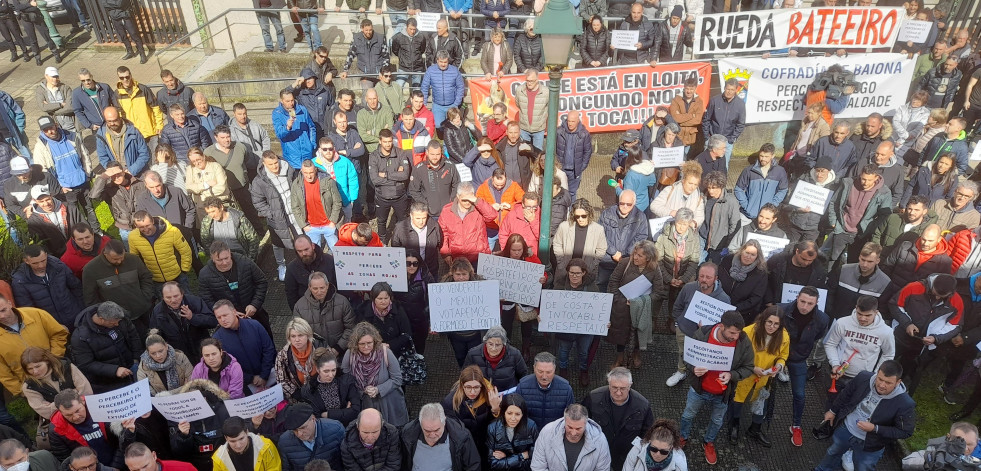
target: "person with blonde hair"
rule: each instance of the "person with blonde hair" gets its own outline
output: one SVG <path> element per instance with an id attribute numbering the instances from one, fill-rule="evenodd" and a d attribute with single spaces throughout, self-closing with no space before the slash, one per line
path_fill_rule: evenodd
<path id="1" fill-rule="evenodd" d="M 163 392 L 176 390 L 191 379 L 193 367 L 188 358 L 184 353 L 168 344 L 157 329 L 150 329 L 145 341 L 146 349 L 141 355 L 137 373 L 137 381 L 147 378 L 153 395 Z"/>
<path id="2" fill-rule="evenodd" d="M 317 366 L 314 360 L 314 352 L 317 348 L 327 346 L 323 339 L 316 337 L 310 324 L 302 318 L 296 316 L 285 325 L 287 344 L 278 353 L 275 360 L 275 371 L 278 383 L 282 385 L 285 398 L 297 399 L 301 397 L 301 389 L 310 377 L 317 374 Z"/>
<path id="3" fill-rule="evenodd" d="M 662 190 L 650 204 L 650 210 L 656 218 L 669 217 L 675 217 L 677 210 L 683 207 L 690 209 L 694 214 L 694 220 L 696 228 L 702 225 L 705 213 L 704 208 L 705 200 L 699 190 L 702 174 L 702 167 L 697 161 L 687 161 L 681 167 L 681 178 L 669 187 Z"/>

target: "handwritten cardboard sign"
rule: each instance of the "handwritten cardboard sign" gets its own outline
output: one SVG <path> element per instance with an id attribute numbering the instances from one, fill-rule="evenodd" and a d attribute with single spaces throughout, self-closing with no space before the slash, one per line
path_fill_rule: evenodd
<path id="1" fill-rule="evenodd" d="M 542 288 L 540 280 L 544 273 L 544 266 L 540 264 L 482 253 L 478 257 L 478 273 L 486 279 L 500 281 L 500 299 L 530 306 L 538 307 Z"/>
<path id="2" fill-rule="evenodd" d="M 434 332 L 446 332 L 476 330 L 484 330 L 496 325 L 500 324 L 500 283 L 496 280 L 487 280 L 483 281 L 436 283 L 428 285 L 431 327 Z"/>
<path id="3" fill-rule="evenodd" d="M 181 422 L 190 422 L 214 416 L 215 413 L 205 399 L 200 391 L 195 390 L 190 392 L 161 397 L 159 396 L 151 398 L 152 405 L 169 421 L 180 423 Z"/>
<path id="4" fill-rule="evenodd" d="M 85 403 L 89 414 L 94 422 L 114 422 L 141 416 L 152 410 L 151 393 L 147 378 L 136 383 L 101 394 L 94 394 L 85 396 Z"/>
<path id="5" fill-rule="evenodd" d="M 542 290 L 541 295 L 540 317 L 539 330 L 545 332 L 569 333 L 606 336 L 610 319 L 613 297 L 613 293 L 604 293 L 581 291 L 549 290 Z"/>
<path id="6" fill-rule="evenodd" d="M 684 317 L 689 320 L 697 324 L 704 325 L 713 325 L 720 322 L 723 313 L 727 311 L 736 310 L 734 306 L 711 297 L 697 290 L 686 309 Z"/>
<path id="7" fill-rule="evenodd" d="M 408 288 L 408 278 L 405 263 L 405 249 L 401 247 L 333 247 L 333 252 L 336 276 L 339 290 L 368 291 L 378 282 L 388 282 L 396 292 L 406 292 Z"/>

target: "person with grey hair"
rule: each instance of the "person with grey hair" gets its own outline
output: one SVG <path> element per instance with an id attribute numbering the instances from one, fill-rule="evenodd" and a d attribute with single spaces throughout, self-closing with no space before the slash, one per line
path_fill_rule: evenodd
<path id="1" fill-rule="evenodd" d="M 723 93 L 712 97 L 709 101 L 702 123 L 704 135 L 709 136 L 720 134 L 726 138 L 727 142 L 725 154 L 725 162 L 728 169 L 734 143 L 745 129 L 746 114 L 745 103 L 743 99 L 736 99 L 739 86 L 738 79 L 732 78 L 725 81 Z"/>
<path id="2" fill-rule="evenodd" d="M 717 171 L 727 176 L 727 160 L 724 159 L 728 142 L 725 136 L 720 134 L 713 134 L 707 140 L 705 146 L 705 150 L 698 155 L 695 159 L 702 167 L 704 176 L 710 172 Z"/>
<path id="3" fill-rule="evenodd" d="M 71 104 L 78 123 L 82 128 L 97 132 L 105 123 L 103 116 L 103 111 L 110 106 L 117 106 L 118 103 L 113 90 L 107 83 L 97 82 L 91 72 L 85 68 L 80 68 L 79 73 L 80 86 L 72 90 Z"/>
<path id="4" fill-rule="evenodd" d="M 390 246 L 395 247 L 403 247 L 409 250 L 417 251 L 433 276 L 437 276 L 439 272 L 439 252 L 443 244 L 443 233 L 435 218 L 430 217 L 430 209 L 425 202 L 413 202 L 409 207 L 408 216 L 395 225 Z"/>
<path id="5" fill-rule="evenodd" d="M 428 205 L 431 218 L 438 219 L 446 205 L 452 203 L 453 196 L 457 194 L 457 188 L 460 183 L 460 177 L 455 166 L 447 162 L 443 156 L 441 144 L 437 140 L 432 140 L 426 145 L 424 160 L 415 164 L 410 174 L 408 192 L 413 202 L 422 202 Z M 407 108 L 407 109 L 411 117 L 411 108 Z M 403 109 L 403 119 L 407 118 Z"/>
<path id="6" fill-rule="evenodd" d="M 525 376 L 518 383 L 516 393 L 521 395 L 526 401 L 528 406 L 528 416 L 537 424 L 543 426 L 561 418 L 563 412 L 567 406 L 575 401 L 570 383 L 564 378 L 555 375 L 557 359 L 548 351 L 539 353 L 535 356 L 532 373 Z"/>
<path id="7" fill-rule="evenodd" d="M 17 438 L 8 438 L 0 442 L 0 469 L 15 471 L 54 471 L 60 469 L 60 463 L 50 451 L 45 450 L 41 450 L 30 452 L 29 447 Z"/>
<path id="8" fill-rule="evenodd" d="M 133 323 L 127 317 L 126 311 L 116 302 L 107 301 L 87 307 L 79 315 L 79 323 L 72 335 L 70 343 L 75 364 L 88 378 L 95 393 L 107 392 L 132 383 L 139 360 L 144 348 L 139 333 Z"/>
<path id="9" fill-rule="evenodd" d="M 441 126 L 446 117 L 447 109 L 461 107 L 466 90 L 464 78 L 457 66 L 450 64 L 449 53 L 445 50 L 441 50 L 436 53 L 436 63 L 428 67 L 422 80 L 420 88 L 425 98 L 432 94 L 432 110 L 436 127 Z"/>
<path id="10" fill-rule="evenodd" d="M 913 452 L 902 459 L 902 470 L 917 471 L 928 469 L 979 469 L 979 461 L 971 456 L 978 445 L 979 432 L 977 426 L 968 422 L 955 422 L 950 427 L 949 431 L 946 435 L 928 440 L 926 449 Z M 944 458 L 942 451 L 952 451 L 948 446 L 956 443 L 963 443 L 964 447 L 963 454 L 950 457 L 960 460 L 965 467 L 951 468 L 943 467 L 944 461 L 936 461 Z"/>
<path id="11" fill-rule="evenodd" d="M 660 268 L 662 275 L 663 290 L 667 293 L 668 311 L 672 310 L 678 296 L 685 284 L 695 281 L 702 252 L 700 248 L 701 242 L 696 225 L 694 212 L 688 208 L 679 208 L 676 213 L 674 221 L 666 224 L 659 235 L 655 235 L 655 248 L 659 258 Z M 660 317 L 660 303 L 654 306 L 654 311 Z M 669 325 L 671 322 L 670 315 L 666 315 Z M 628 446 L 624 451 L 624 458 L 629 450 Z"/>
<path id="12" fill-rule="evenodd" d="M 609 445 L 599 424 L 590 418 L 588 409 L 580 404 L 570 404 L 565 409 L 561 418 L 541 428 L 536 445 L 536 452 L 532 457 L 531 469 L 535 471 L 569 471 L 578 470 L 607 471 L 620 468 L 611 466 L 612 459 Z M 529 413 L 533 407 L 529 402 Z"/>
<path id="13" fill-rule="evenodd" d="M 460 257 L 466 258 L 476 268 L 479 253 L 491 253 L 487 233 L 487 223 L 495 220 L 498 214 L 491 205 L 482 199 L 476 197 L 473 182 L 463 182 L 457 186 L 455 200 L 443 206 L 438 221 L 443 237 L 443 244 L 440 250 L 440 254 L 449 266 L 454 259 Z"/>
<path id="14" fill-rule="evenodd" d="M 820 138 L 812 147 L 805 161 L 809 170 L 813 168 L 820 157 L 826 157 L 831 159 L 831 169 L 838 179 L 842 179 L 851 174 L 857 160 L 855 153 L 856 149 L 854 142 L 848 138 L 851 134 L 851 128 L 848 122 L 841 121 L 835 121 L 832 126 L 830 135 Z"/>
<path id="15" fill-rule="evenodd" d="M 931 209 L 937 216 L 937 223 L 944 231 L 954 233 L 966 229 L 973 229 L 981 225 L 981 214 L 974 208 L 974 203 L 979 192 L 978 182 L 963 180 L 957 183 L 954 194 L 951 198 L 938 200 L 933 203 Z"/>
<path id="16" fill-rule="evenodd" d="M 432 470 L 477 471 L 481 469 L 482 459 L 470 433 L 458 419 L 446 416 L 443 407 L 438 403 L 429 403 L 422 406 L 418 418 L 405 425 L 401 432 L 401 441 L 403 453 L 402 469 L 411 471 Z"/>
<path id="17" fill-rule="evenodd" d="M 356 323 L 356 316 L 348 299 L 338 293 L 336 286 L 329 281 L 328 275 L 319 271 L 315 271 L 309 274 L 307 288 L 300 299 L 295 303 L 292 312 L 295 317 L 307 321 L 316 335 L 321 338 L 326 347 L 334 350 L 336 354 L 341 355 L 348 347 L 349 338 Z"/>
<path id="18" fill-rule="evenodd" d="M 483 343 L 470 349 L 464 361 L 464 366 L 475 365 L 479 367 L 484 375 L 498 391 L 505 391 L 517 385 L 519 380 L 527 374 L 527 367 L 524 359 L 517 348 L 508 344 L 508 333 L 505 328 L 500 325 L 496 325 L 487 330 L 482 339 Z"/>
<path id="19" fill-rule="evenodd" d="M 629 369 L 622 367 L 615 367 L 607 375 L 608 385 L 594 389 L 582 400 L 582 404 L 601 428 L 609 445 L 613 469 L 621 469 L 635 438 L 642 437 L 653 424 L 655 419 L 651 409 L 651 404 L 642 394 L 632 389 L 632 375 Z"/>

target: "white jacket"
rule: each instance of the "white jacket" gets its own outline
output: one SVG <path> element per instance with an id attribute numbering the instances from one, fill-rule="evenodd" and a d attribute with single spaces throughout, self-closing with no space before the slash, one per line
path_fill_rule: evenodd
<path id="1" fill-rule="evenodd" d="M 922 128 L 926 123 L 931 111 L 929 107 L 924 105 L 918 108 L 913 108 L 909 102 L 897 108 L 892 120 L 893 126 L 893 139 L 896 147 L 901 146 L 909 137 L 910 126 L 914 123 L 919 123 L 918 128 Z"/>
<path id="2" fill-rule="evenodd" d="M 563 443 L 566 420 L 562 418 L 546 425 L 541 431 L 535 445 L 535 452 L 532 456 L 531 471 L 610 471 L 611 457 L 606 437 L 597 423 L 591 419 L 586 419 L 585 443 L 575 465 L 575 470 L 567 470 L 567 463 L 564 444 Z"/>
<path id="3" fill-rule="evenodd" d="M 622 469 L 624 471 L 647 471 L 646 462 L 648 443 L 643 441 L 637 436 L 632 443 L 633 447 L 628 454 Z M 687 459 L 683 450 L 679 448 L 674 448 L 671 458 L 671 464 L 662 471 L 688 471 Z"/>
<path id="4" fill-rule="evenodd" d="M 895 353 L 895 344 L 893 330 L 882 318 L 881 314 L 877 314 L 875 319 L 870 326 L 860 326 L 854 309 L 851 315 L 837 320 L 833 323 L 825 342 L 825 350 L 831 366 L 840 365 L 856 352 L 849 362 L 849 366 L 843 374 L 850 378 L 863 371 L 876 371 L 883 361 L 894 359 Z"/>
<path id="5" fill-rule="evenodd" d="M 682 186 L 683 181 L 680 179 L 669 187 L 663 189 L 654 200 L 650 203 L 650 209 L 654 214 L 658 218 L 670 216 L 670 211 L 675 211 L 683 207 L 687 207 L 693 211 L 696 225 L 700 227 L 704 220 L 705 215 L 704 204 L 705 200 L 700 191 L 696 189 L 686 200 Z"/>

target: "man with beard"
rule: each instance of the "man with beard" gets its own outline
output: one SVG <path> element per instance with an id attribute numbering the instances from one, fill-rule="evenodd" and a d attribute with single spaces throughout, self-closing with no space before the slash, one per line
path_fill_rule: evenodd
<path id="1" fill-rule="evenodd" d="M 138 256 L 128 253 L 123 242 L 113 239 L 107 243 L 101 256 L 90 261 L 83 270 L 82 281 L 84 302 L 88 306 L 111 300 L 123 307 L 129 315 L 129 319 L 138 320 L 149 314 L 153 306 L 151 301 L 156 297 L 152 274 Z"/>
<path id="2" fill-rule="evenodd" d="M 309 236 L 299 235 L 293 243 L 297 258 L 291 262 L 286 268 L 285 290 L 288 304 L 291 310 L 296 303 L 307 289 L 309 275 L 314 272 L 321 272 L 326 274 L 331 285 L 336 285 L 336 279 L 334 267 L 334 260 L 332 255 L 323 251 L 321 247 L 313 243 Z"/>
<path id="3" fill-rule="evenodd" d="M 902 213 L 893 213 L 888 216 L 885 221 L 877 227 L 871 240 L 885 249 L 883 255 L 887 256 L 893 247 L 904 240 L 918 237 L 927 226 L 936 222 L 937 216 L 934 212 L 929 210 L 929 199 L 922 195 L 911 195 Z"/>
<path id="4" fill-rule="evenodd" d="M 63 263 L 65 263 L 77 278 L 81 279 L 84 266 L 90 261 L 98 256 L 110 239 L 107 235 L 102 235 L 96 236 L 90 225 L 84 222 L 80 222 L 72 226 L 71 238 L 66 245 L 66 251 L 60 258 Z"/>
<path id="5" fill-rule="evenodd" d="M 96 148 L 100 164 L 105 168 L 113 161 L 118 162 L 125 171 L 134 176 L 140 176 L 150 165 L 150 152 L 146 142 L 139 130 L 130 122 L 122 118 L 117 108 L 110 106 L 103 111 L 102 116 L 105 122 L 98 130 L 96 134 Z"/>

